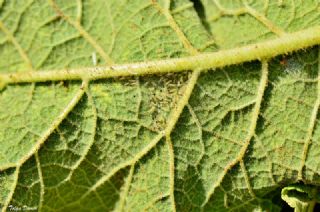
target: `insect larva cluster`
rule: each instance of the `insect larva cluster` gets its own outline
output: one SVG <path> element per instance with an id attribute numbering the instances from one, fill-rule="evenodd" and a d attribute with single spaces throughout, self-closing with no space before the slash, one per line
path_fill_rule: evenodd
<path id="1" fill-rule="evenodd" d="M 175 107 L 178 101 L 181 97 L 181 89 L 184 84 L 187 80 L 187 74 L 181 74 L 178 75 L 174 74 L 168 74 L 159 78 L 152 77 L 147 77 L 143 83 L 143 87 L 146 87 L 149 98 L 148 107 L 150 107 L 149 114 L 151 114 L 153 121 L 151 126 L 154 130 L 159 131 L 163 130 L 166 126 L 168 117 L 173 108 Z"/>

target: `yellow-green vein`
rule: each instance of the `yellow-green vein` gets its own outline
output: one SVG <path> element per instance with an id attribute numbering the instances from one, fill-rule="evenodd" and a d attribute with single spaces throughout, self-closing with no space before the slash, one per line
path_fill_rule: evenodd
<path id="1" fill-rule="evenodd" d="M 266 87 L 267 87 L 268 79 L 268 61 L 264 60 L 265 61 L 262 61 L 261 73 L 261 77 L 259 85 L 257 92 L 256 102 L 253 109 L 250 124 L 246 138 L 240 150 L 238 155 L 235 160 L 231 161 L 224 169 L 223 172 L 219 178 L 210 189 L 203 204 L 203 205 L 207 204 L 215 190 L 221 183 L 224 178 L 225 175 L 237 164 L 242 161 L 250 143 L 255 134 L 255 131 L 260 112 L 261 105 Z M 249 183 L 248 179 L 247 181 L 247 185 Z M 249 189 L 252 187 L 250 186 L 247 188 Z"/>
<path id="2" fill-rule="evenodd" d="M 169 59 L 154 61 L 124 64 L 102 67 L 93 67 L 74 69 L 30 72 L 8 73 L 0 74 L 0 88 L 5 86 L 6 84 L 15 83 L 35 82 L 69 80 L 76 80 L 83 79 L 94 80 L 106 78 L 126 76 L 142 75 L 173 72 L 180 72 L 197 69 L 202 71 L 214 68 L 223 67 L 230 65 L 237 64 L 254 60 L 260 60 L 270 58 L 320 44 L 320 26 L 311 28 L 293 33 L 289 33 L 271 40 L 245 46 L 227 50 L 223 50 L 211 53 L 203 53 L 186 57 Z"/>

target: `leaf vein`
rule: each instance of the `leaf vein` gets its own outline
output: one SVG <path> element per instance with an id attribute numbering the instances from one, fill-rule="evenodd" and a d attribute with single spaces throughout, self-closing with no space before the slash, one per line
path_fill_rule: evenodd
<path id="1" fill-rule="evenodd" d="M 80 34 L 85 40 L 93 46 L 105 61 L 106 63 L 110 65 L 114 63 L 113 62 L 111 58 L 107 54 L 104 50 L 97 42 L 81 25 L 78 21 L 75 21 L 73 20 L 68 16 L 64 14 L 55 2 L 55 0 L 49 0 L 50 3 L 53 8 L 58 15 L 62 17 L 65 21 L 72 25 Z"/>
<path id="2" fill-rule="evenodd" d="M 310 145 L 312 142 L 312 138 L 314 130 L 316 125 L 318 113 L 320 105 L 320 78 L 319 80 L 320 72 L 320 49 L 319 47 L 318 54 L 318 75 L 317 94 L 317 98 L 314 104 L 314 106 L 311 115 L 309 125 L 308 127 L 306 136 L 303 149 L 301 160 L 301 165 L 298 174 L 298 178 L 299 180 L 303 180 L 303 171 L 307 157 L 308 152 Z"/>
<path id="3" fill-rule="evenodd" d="M 268 80 L 268 61 L 264 60 L 263 62 L 262 60 L 261 77 L 260 82 L 257 93 L 257 97 L 255 105 L 253 109 L 251 120 L 247 136 L 242 146 L 236 159 L 232 161 L 225 167 L 222 174 L 218 180 L 218 181 L 214 183 L 214 185 L 210 188 L 203 205 L 207 204 L 214 192 L 217 186 L 218 187 L 222 182 L 222 181 L 227 173 L 237 164 L 243 159 L 250 143 L 255 134 L 256 127 L 260 112 L 261 104 L 263 100 L 264 93 L 267 86 Z"/>
<path id="4" fill-rule="evenodd" d="M 254 60 L 259 60 L 271 58 L 282 54 L 286 54 L 290 52 L 320 44 L 320 26 L 314 27 L 294 33 L 289 33 L 283 36 L 271 40 L 232 49 L 228 50 L 223 50 L 211 53 L 204 53 L 185 57 L 168 59 L 146 62 L 142 62 L 127 64 L 122 64 L 110 66 L 92 67 L 76 69 L 41 71 L 10 73 L 6 73 L 0 74 L 0 84 L 3 88 L 6 84 L 19 83 L 70 80 L 77 80 L 85 78 L 89 80 L 93 80 L 117 77 L 123 77 L 156 74 L 162 74 L 170 72 L 180 72 L 198 69 L 202 71 L 209 69 L 223 67 L 230 65 L 238 64 Z"/>

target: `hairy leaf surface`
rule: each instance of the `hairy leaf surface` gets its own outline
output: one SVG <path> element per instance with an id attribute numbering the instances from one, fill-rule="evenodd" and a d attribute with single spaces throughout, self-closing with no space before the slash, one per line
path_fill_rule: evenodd
<path id="1" fill-rule="evenodd" d="M 316 44 L 320 44 L 320 35 L 311 35 L 307 32 L 320 32 L 320 2 L 316 0 L 293 0 L 289 1 L 273 0 L 204 0 L 200 1 L 178 0 L 117 0 L 97 1 L 79 0 L 69 1 L 12 0 L 0 2 L 0 88 L 0 165 L 0 208 L 5 211 L 13 207 L 45 211 L 242 211 L 258 210 L 280 211 L 282 206 L 280 202 L 281 188 L 298 182 L 318 187 L 320 183 L 320 133 L 318 112 L 320 103 L 320 50 Z M 208 66 L 203 58 L 210 58 L 211 52 L 216 52 L 221 62 Z M 97 76 L 105 68 L 114 73 L 120 68 L 119 77 Z M 184 62 L 193 59 L 195 69 L 184 69 Z M 296 34 L 301 40 L 301 45 L 294 40 Z M 170 66 L 170 71 L 163 71 L 166 65 Z M 148 71 L 138 72 L 142 66 Z M 270 46 L 274 44 L 278 47 L 273 50 Z M 234 58 L 224 62 L 223 58 Z M 281 45 L 281 39 L 287 41 Z"/>

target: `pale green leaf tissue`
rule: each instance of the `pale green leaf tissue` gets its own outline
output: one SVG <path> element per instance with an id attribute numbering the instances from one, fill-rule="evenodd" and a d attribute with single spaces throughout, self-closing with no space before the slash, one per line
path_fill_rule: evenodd
<path id="1" fill-rule="evenodd" d="M 4 211 L 16 210 L 53 211 L 281 211 L 286 202 L 297 211 L 311 211 L 320 198 L 320 113 L 320 0 L 96 0 L 48 0 L 0 1 L 0 209 Z"/>

